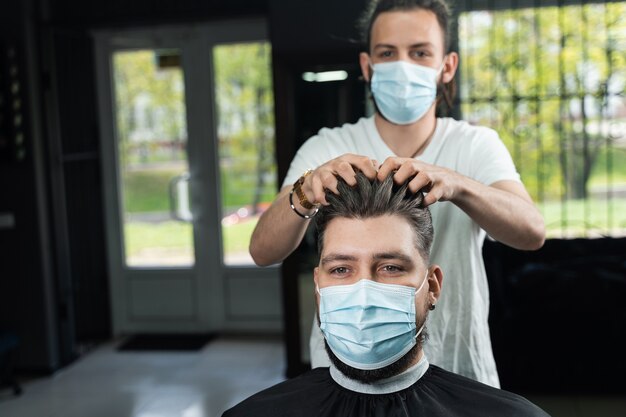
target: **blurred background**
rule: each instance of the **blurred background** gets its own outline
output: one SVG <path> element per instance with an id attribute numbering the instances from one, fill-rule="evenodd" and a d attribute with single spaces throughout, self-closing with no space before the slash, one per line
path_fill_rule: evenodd
<path id="1" fill-rule="evenodd" d="M 312 269 L 317 262 L 312 234 L 308 234 L 298 250 L 280 265 L 256 268 L 248 253 L 249 238 L 259 216 L 271 202 L 299 145 L 321 128 L 352 122 L 373 112 L 358 64 L 359 42 L 355 22 L 367 1 L 189 0 L 85 1 L 69 0 L 0 1 L 0 381 L 10 394 L 0 396 L 0 415 L 69 415 L 67 405 L 80 400 L 80 380 L 69 371 L 95 357 L 92 382 L 116 367 L 137 369 L 133 376 L 156 369 L 140 366 L 123 352 L 144 352 L 166 376 L 191 367 L 202 370 L 201 407 L 175 406 L 167 413 L 134 406 L 111 411 L 108 404 L 82 402 L 70 408 L 80 415 L 102 409 L 103 415 L 217 415 L 246 396 L 309 368 L 308 340 L 314 312 Z M 525 184 L 546 219 L 548 241 L 538 252 L 520 252 L 488 240 L 483 251 L 490 283 L 492 341 L 503 387 L 535 399 L 554 415 L 624 415 L 625 409 L 626 285 L 626 1 L 475 0 L 453 2 L 453 48 L 461 53 L 455 107 L 440 114 L 495 128 L 509 149 Z M 256 371 L 256 386 L 236 384 L 213 403 L 202 395 L 219 388 L 223 377 L 255 379 L 240 368 Z M 151 393 L 141 405 L 150 408 L 157 390 L 138 381 L 141 391 Z M 53 390 L 59 375 L 69 375 L 72 388 Z M 164 351 L 180 356 L 157 356 Z"/>

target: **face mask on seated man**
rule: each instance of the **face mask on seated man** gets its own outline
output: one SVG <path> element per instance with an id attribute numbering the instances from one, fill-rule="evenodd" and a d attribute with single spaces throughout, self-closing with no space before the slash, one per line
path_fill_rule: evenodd
<path id="1" fill-rule="evenodd" d="M 422 207 L 422 194 L 408 194 L 406 184 L 396 186 L 391 175 L 383 181 L 371 182 L 359 172 L 356 187 L 351 187 L 339 178 L 338 195 L 327 191 L 328 206 L 321 207 L 316 217 L 319 263 L 314 272 L 319 321 L 331 362 L 330 368 L 318 368 L 256 394 L 226 412 L 225 416 L 405 416 L 542 416 L 548 416 L 541 409 L 518 395 L 488 386 L 429 364 L 421 346 L 426 343 L 427 319 L 440 296 L 443 274 L 438 265 L 429 265 L 429 255 L 433 234 L 432 219 L 428 209 Z"/>

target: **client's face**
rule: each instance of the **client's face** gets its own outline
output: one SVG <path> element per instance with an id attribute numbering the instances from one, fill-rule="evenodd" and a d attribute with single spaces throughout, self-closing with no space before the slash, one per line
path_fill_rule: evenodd
<path id="1" fill-rule="evenodd" d="M 320 290 L 316 295 L 320 322 L 326 341 L 326 347 L 333 364 L 348 377 L 366 382 L 371 382 L 398 374 L 417 362 L 421 356 L 420 337 L 415 337 L 426 320 L 430 305 L 435 303 L 439 295 L 442 276 L 440 268 L 435 265 L 428 268 L 415 245 L 414 231 L 406 219 L 398 216 L 387 215 L 375 218 L 365 219 L 336 218 L 327 225 L 319 264 L 314 273 L 316 287 Z"/>

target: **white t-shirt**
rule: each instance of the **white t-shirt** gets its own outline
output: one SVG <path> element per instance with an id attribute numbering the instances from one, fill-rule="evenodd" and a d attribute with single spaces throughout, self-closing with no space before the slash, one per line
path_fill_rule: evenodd
<path id="1" fill-rule="evenodd" d="M 441 296 L 434 311 L 430 312 L 427 329 L 429 336 L 424 348 L 430 362 L 445 369 L 474 379 L 495 387 L 499 387 L 499 380 L 492 350 L 488 325 L 489 301 L 489 290 L 482 255 L 482 246 L 486 233 L 466 214 L 451 202 L 439 202 L 430 206 L 434 229 L 434 238 L 431 254 L 431 262 L 441 266 L 444 276 Z M 479 127 L 449 118 L 439 118 L 432 139 L 418 160 L 450 169 L 486 185 L 503 180 L 521 181 L 508 151 L 494 130 L 484 127 Z M 379 135 L 372 117 L 360 119 L 356 124 L 346 124 L 339 128 L 321 129 L 317 135 L 310 138 L 301 146 L 292 162 L 282 187 L 292 184 L 308 169 L 313 169 L 334 158 L 346 153 L 365 155 L 382 163 L 386 158 L 394 155 Z M 314 320 L 311 338 L 311 367 L 328 366 L 329 360 L 324 349 L 322 333 Z"/>

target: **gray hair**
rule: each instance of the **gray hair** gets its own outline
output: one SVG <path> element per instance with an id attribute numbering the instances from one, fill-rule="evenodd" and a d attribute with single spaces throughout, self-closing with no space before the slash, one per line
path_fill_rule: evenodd
<path id="1" fill-rule="evenodd" d="M 347 184 L 342 178 L 338 176 L 338 195 L 328 190 L 325 195 L 329 205 L 321 207 L 314 220 L 317 230 L 318 255 L 322 254 L 325 230 L 329 222 L 336 218 L 365 219 L 380 217 L 386 215 L 395 215 L 407 220 L 415 233 L 415 245 L 423 259 L 428 262 L 434 233 L 430 211 L 423 204 L 423 194 L 419 192 L 415 194 L 409 193 L 407 181 L 399 187 L 394 184 L 392 173 L 382 181 L 375 180 L 371 182 L 364 174 L 358 172 L 356 176 L 357 184 L 353 187 Z"/>

